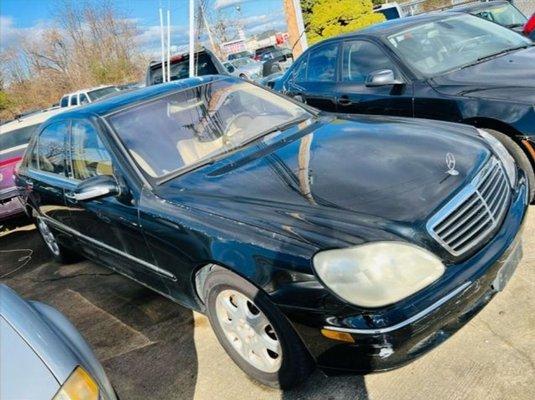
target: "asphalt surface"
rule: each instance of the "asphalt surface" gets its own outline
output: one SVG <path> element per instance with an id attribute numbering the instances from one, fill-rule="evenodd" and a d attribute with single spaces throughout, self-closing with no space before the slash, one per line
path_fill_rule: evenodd
<path id="1" fill-rule="evenodd" d="M 219 345 L 205 317 L 188 310 L 109 270 L 88 261 L 61 266 L 50 259 L 42 241 L 31 225 L 0 233 L 0 280 L 12 287 L 25 297 L 45 302 L 56 307 L 72 321 L 94 349 L 122 400 L 149 399 L 349 399 L 486 399 L 535 399 L 535 207 L 531 207 L 524 233 L 524 258 L 505 291 L 497 295 L 483 311 L 444 344 L 408 366 L 389 372 L 364 376 L 326 377 L 318 371 L 314 373 L 304 387 L 286 392 L 266 388 L 248 379 L 234 364 Z"/>

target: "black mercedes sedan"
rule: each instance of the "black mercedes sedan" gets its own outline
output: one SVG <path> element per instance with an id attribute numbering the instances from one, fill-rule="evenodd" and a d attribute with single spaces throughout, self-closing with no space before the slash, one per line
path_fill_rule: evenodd
<path id="1" fill-rule="evenodd" d="M 463 123 L 487 130 L 504 144 L 527 174 L 531 184 L 530 199 L 535 200 L 535 46 L 530 40 L 506 28 L 481 18 L 462 13 L 447 12 L 424 15 L 389 21 L 349 34 L 326 40 L 312 47 L 299 58 L 281 79 L 274 85 L 275 89 L 323 110 L 342 113 L 379 114 L 434 119 Z"/>
<path id="2" fill-rule="evenodd" d="M 53 257 L 62 263 L 82 255 L 111 268 L 185 306 L 206 313 L 222 346 L 242 369 L 263 384 L 287 388 L 302 382 L 316 364 L 330 372 L 362 372 L 388 369 L 405 364 L 446 339 L 503 289 L 522 256 L 521 231 L 528 203 L 526 176 L 502 145 L 484 130 L 458 124 L 391 117 L 364 116 L 350 119 L 317 112 L 307 106 L 237 78 L 209 75 L 145 88 L 59 114 L 43 124 L 31 142 L 17 174 L 17 183 L 28 210 Z"/>

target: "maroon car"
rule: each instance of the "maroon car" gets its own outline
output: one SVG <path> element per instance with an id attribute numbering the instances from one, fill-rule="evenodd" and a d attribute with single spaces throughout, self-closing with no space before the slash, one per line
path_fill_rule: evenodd
<path id="1" fill-rule="evenodd" d="M 4 221 L 10 218 L 24 213 L 24 209 L 18 197 L 18 193 L 14 183 L 13 175 L 17 165 L 21 160 L 30 138 L 33 132 L 39 125 L 50 117 L 61 112 L 61 109 L 52 109 L 50 110 L 38 111 L 15 119 L 0 126 L 0 221 Z"/>

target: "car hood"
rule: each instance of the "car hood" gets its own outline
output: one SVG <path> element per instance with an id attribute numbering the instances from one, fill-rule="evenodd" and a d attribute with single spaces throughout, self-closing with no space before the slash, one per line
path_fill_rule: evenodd
<path id="1" fill-rule="evenodd" d="M 535 45 L 524 49 L 518 50 L 444 75 L 430 79 L 430 83 L 438 92 L 449 95 L 475 97 L 513 101 L 522 103 L 535 104 L 535 58 Z"/>
<path id="2" fill-rule="evenodd" d="M 249 147 L 242 152 L 210 166 L 170 181 L 159 187 L 157 194 L 169 201 L 219 215 L 266 229 L 301 236 L 305 234 L 296 227 L 305 224 L 310 234 L 321 225 L 327 236 L 344 231 L 350 236 L 355 235 L 351 227 L 357 226 L 408 233 L 406 227 L 422 226 L 428 216 L 470 180 L 489 156 L 489 150 L 481 140 L 475 139 L 475 129 L 466 126 L 441 122 L 387 117 L 360 116 L 353 118 L 324 120 L 293 133 L 285 132 Z M 457 175 L 448 174 L 446 158 L 449 153 L 454 156 Z"/>
<path id="3" fill-rule="evenodd" d="M 0 314 L 0 369 L 2 372 L 0 384 L 0 398 L 5 399 L 29 399 L 33 400 L 50 399 L 54 396 L 59 389 L 59 384 L 52 373 L 40 357 L 36 354 L 32 348 L 7 321 Z"/>

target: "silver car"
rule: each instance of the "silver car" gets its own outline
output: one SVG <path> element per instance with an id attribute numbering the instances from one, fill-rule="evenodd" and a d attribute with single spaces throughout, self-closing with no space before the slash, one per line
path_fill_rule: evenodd
<path id="1" fill-rule="evenodd" d="M 263 62 L 259 62 L 252 59 L 248 57 L 245 57 L 225 62 L 224 65 L 232 76 L 236 76 L 245 79 L 256 81 L 263 77 Z"/>
<path id="2" fill-rule="evenodd" d="M 0 399 L 5 400 L 66 400 L 73 399 L 96 400 L 116 400 L 116 395 L 101 365 L 88 345 L 71 323 L 55 309 L 42 303 L 24 300 L 5 284 L 0 284 Z"/>

